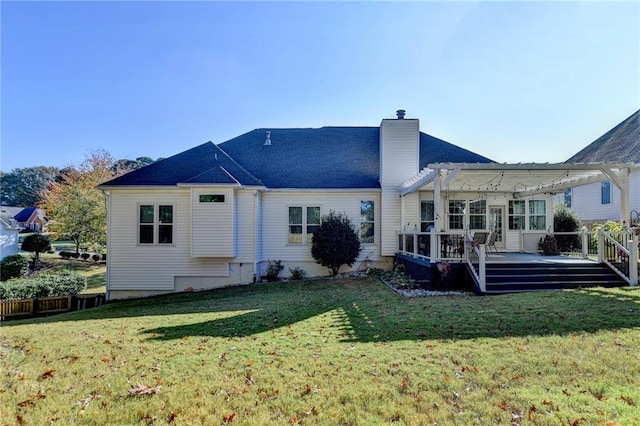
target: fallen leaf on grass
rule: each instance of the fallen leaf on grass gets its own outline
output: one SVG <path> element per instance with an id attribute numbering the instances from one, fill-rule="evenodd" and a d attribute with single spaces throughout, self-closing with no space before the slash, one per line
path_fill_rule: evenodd
<path id="1" fill-rule="evenodd" d="M 234 412 L 227 416 L 223 416 L 223 422 L 225 423 L 229 423 L 233 421 L 237 414 L 237 413 Z"/>
<path id="2" fill-rule="evenodd" d="M 140 383 L 136 383 L 132 385 L 132 389 L 128 390 L 128 396 L 147 395 L 152 395 L 158 393 L 161 386 L 150 387 Z"/>
<path id="3" fill-rule="evenodd" d="M 92 393 L 86 398 L 78 401 L 78 405 L 80 405 L 82 409 L 85 409 L 89 404 L 93 400 L 101 397 L 101 395 L 94 393 Z"/>
<path id="4" fill-rule="evenodd" d="M 620 396 L 619 398 L 625 402 L 629 405 L 634 406 L 635 404 L 634 400 L 630 397 Z"/>
<path id="5" fill-rule="evenodd" d="M 55 370 L 48 370 L 44 372 L 38 377 L 41 379 L 45 379 L 52 378 L 54 374 Z"/>

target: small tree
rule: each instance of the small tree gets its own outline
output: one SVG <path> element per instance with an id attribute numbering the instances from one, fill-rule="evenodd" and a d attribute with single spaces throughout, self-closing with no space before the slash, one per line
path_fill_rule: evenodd
<path id="1" fill-rule="evenodd" d="M 23 241 L 21 246 L 21 250 L 34 253 L 33 269 L 37 269 L 40 264 L 40 259 L 39 257 L 40 253 L 49 251 L 51 248 L 50 242 L 48 237 L 44 235 L 39 233 L 35 233 L 28 236 Z"/>
<path id="2" fill-rule="evenodd" d="M 352 266 L 357 258 L 361 250 L 360 240 L 356 231 L 350 219 L 345 215 L 332 211 L 322 218 L 322 222 L 318 229 L 314 232 L 312 242 L 311 253 L 316 262 L 324 266 L 329 268 L 332 276 L 336 275 L 342 265 L 346 264 Z"/>

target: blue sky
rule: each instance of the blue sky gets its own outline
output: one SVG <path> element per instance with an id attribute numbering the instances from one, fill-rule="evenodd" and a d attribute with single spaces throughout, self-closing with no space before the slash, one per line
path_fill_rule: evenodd
<path id="1" fill-rule="evenodd" d="M 640 2 L 312 2 L 4 2 L 0 3 L 1 25 L 1 169 L 6 172 L 18 167 L 76 165 L 95 149 L 107 149 L 115 158 L 166 157 L 210 140 L 219 143 L 257 128 L 344 126 L 378 126 L 382 118 L 394 118 L 396 109 L 407 109 L 407 118 L 419 118 L 422 131 L 501 162 L 562 162 L 640 108 Z"/>

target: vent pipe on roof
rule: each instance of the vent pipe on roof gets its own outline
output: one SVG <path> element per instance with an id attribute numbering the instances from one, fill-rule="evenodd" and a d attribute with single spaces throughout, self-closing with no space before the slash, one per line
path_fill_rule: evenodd
<path id="1" fill-rule="evenodd" d="M 266 131 L 266 139 L 264 145 L 266 146 L 270 146 L 271 144 L 271 133 L 270 131 Z"/>
<path id="2" fill-rule="evenodd" d="M 403 109 L 400 109 L 396 111 L 397 119 L 401 120 L 405 118 L 405 113 L 407 112 Z"/>

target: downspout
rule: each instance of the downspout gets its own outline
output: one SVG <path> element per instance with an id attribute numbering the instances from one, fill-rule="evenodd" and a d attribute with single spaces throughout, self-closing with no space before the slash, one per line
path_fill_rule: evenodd
<path id="1" fill-rule="evenodd" d="M 106 269 L 105 298 L 106 302 L 110 300 L 110 261 L 111 257 L 110 252 L 110 243 L 111 239 L 110 237 L 111 223 L 112 217 L 110 209 L 111 204 L 110 201 L 110 191 L 106 190 L 102 190 L 105 195 L 105 199 L 107 214 L 107 225 L 106 246 L 107 250 L 106 263 Z"/>
<path id="2" fill-rule="evenodd" d="M 260 247 L 260 238 L 261 232 L 260 228 L 261 216 L 261 209 L 258 208 L 261 207 L 261 195 L 260 191 L 256 190 L 254 192 L 254 233 L 253 268 L 253 283 L 256 284 L 258 277 L 258 264 L 259 262 L 258 255 Z"/>

